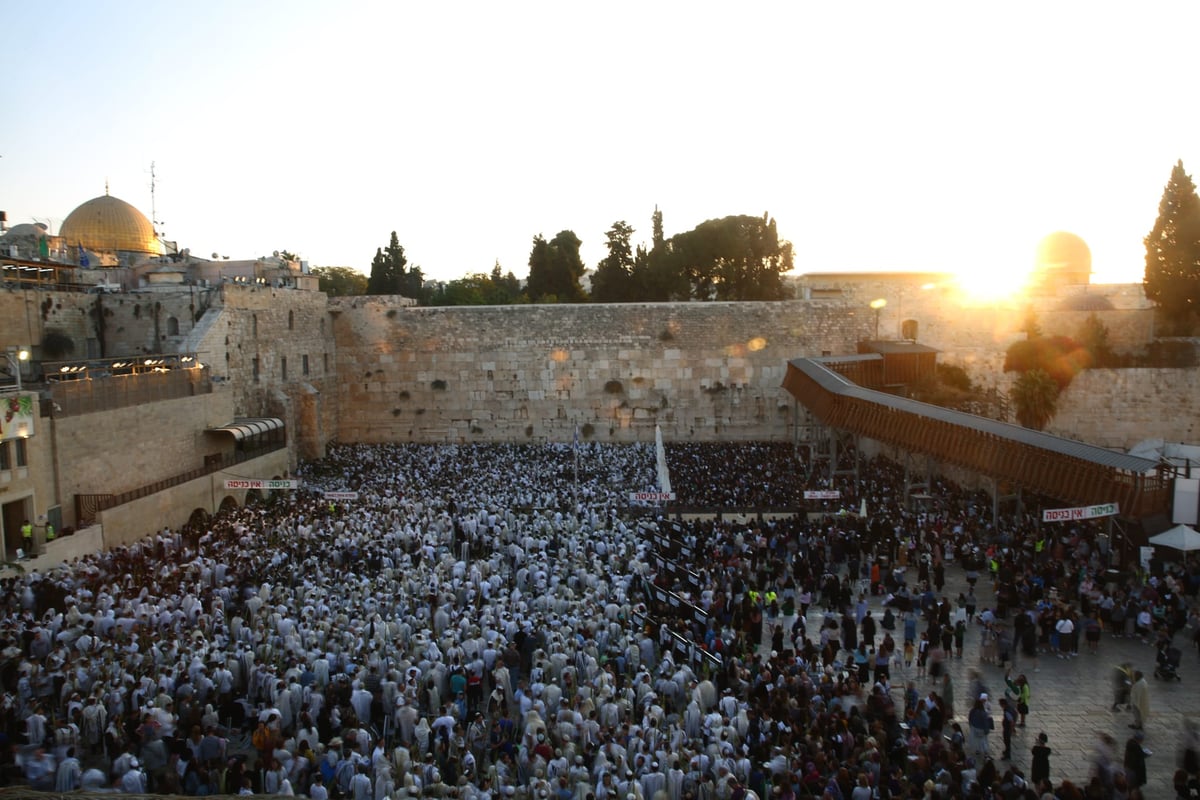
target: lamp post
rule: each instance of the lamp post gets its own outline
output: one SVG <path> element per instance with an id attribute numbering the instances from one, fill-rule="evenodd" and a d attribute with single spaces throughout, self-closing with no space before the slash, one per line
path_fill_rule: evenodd
<path id="1" fill-rule="evenodd" d="M 22 387 L 21 364 L 29 359 L 30 355 L 29 349 L 24 347 L 7 347 L 5 354 L 9 369 L 15 378 L 17 391 L 21 391 Z"/>
<path id="2" fill-rule="evenodd" d="M 883 298 L 877 298 L 879 299 L 872 300 L 869 305 L 874 311 L 875 316 L 874 321 L 874 339 L 878 342 L 879 336 L 880 311 L 887 305 L 887 300 Z"/>

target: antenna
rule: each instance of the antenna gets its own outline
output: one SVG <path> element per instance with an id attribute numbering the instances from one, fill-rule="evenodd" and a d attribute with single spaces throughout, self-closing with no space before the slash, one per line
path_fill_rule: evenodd
<path id="1" fill-rule="evenodd" d="M 155 162 L 151 161 L 150 172 L 151 180 L 150 184 L 152 211 L 151 219 L 155 232 L 155 236 L 161 237 L 162 233 L 160 227 L 164 223 L 157 218 L 156 203 L 156 179 Z"/>

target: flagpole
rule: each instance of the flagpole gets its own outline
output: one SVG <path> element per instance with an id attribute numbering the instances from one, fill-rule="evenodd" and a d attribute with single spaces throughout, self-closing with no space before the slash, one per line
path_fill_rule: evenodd
<path id="1" fill-rule="evenodd" d="M 578 455 L 579 433 L 579 427 L 577 423 L 575 429 L 573 447 L 574 476 L 573 485 L 573 514 L 578 515 Z"/>

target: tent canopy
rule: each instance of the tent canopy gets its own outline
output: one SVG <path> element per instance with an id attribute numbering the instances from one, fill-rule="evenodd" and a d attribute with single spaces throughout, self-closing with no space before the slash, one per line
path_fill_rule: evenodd
<path id="1" fill-rule="evenodd" d="M 1200 550 L 1200 533 L 1187 525 L 1181 524 L 1168 530 L 1149 539 L 1149 543 L 1156 546 L 1167 547 L 1182 551 L 1189 551 Z"/>

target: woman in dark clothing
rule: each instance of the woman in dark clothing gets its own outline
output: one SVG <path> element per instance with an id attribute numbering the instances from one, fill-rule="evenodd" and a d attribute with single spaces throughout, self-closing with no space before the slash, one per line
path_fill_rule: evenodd
<path id="1" fill-rule="evenodd" d="M 1126 745 L 1123 763 L 1129 787 L 1134 788 L 1145 785 L 1147 778 L 1146 753 L 1143 747 L 1144 735 L 1142 731 L 1136 731 L 1133 737 L 1128 740 Z"/>
<path id="2" fill-rule="evenodd" d="M 1037 742 L 1032 749 L 1032 757 L 1030 777 L 1035 787 L 1043 780 L 1049 780 L 1050 772 L 1050 765 L 1049 758 L 1052 750 L 1048 745 L 1048 737 L 1044 732 L 1039 734 Z"/>

